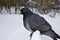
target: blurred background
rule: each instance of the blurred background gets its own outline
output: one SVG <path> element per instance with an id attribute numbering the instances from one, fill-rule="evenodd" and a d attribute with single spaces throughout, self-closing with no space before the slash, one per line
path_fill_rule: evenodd
<path id="1" fill-rule="evenodd" d="M 14 8 L 15 14 L 19 14 L 15 12 L 17 12 L 17 10 L 20 11 L 21 7 L 25 7 L 29 8 L 33 10 L 34 9 L 38 11 L 39 12 L 41 13 L 39 14 L 47 14 L 52 11 L 57 12 L 59 12 L 60 14 L 60 0 L 0 0 L 0 13 L 3 14 L 1 13 L 4 8 L 8 13 L 9 11 L 11 15 L 12 13 L 11 12 L 11 8 Z M 56 14 L 57 13 L 52 14 L 55 16 Z"/>

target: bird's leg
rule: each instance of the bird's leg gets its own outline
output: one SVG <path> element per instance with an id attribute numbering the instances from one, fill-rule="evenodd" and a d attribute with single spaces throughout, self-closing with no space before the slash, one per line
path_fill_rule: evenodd
<path id="1" fill-rule="evenodd" d="M 33 32 L 31 32 L 30 35 L 30 40 L 31 40 Z"/>
<path id="2" fill-rule="evenodd" d="M 58 39 L 54 39 L 52 40 L 56 40 Z"/>
<path id="3" fill-rule="evenodd" d="M 31 32 L 30 35 L 31 38 L 33 33 L 33 32 Z"/>

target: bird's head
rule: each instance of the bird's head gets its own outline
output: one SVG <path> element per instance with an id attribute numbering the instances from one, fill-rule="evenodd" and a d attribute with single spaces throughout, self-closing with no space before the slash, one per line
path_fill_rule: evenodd
<path id="1" fill-rule="evenodd" d="M 31 12 L 28 8 L 23 8 L 22 7 L 21 12 L 20 14 L 24 14 L 22 15 L 29 14 Z"/>

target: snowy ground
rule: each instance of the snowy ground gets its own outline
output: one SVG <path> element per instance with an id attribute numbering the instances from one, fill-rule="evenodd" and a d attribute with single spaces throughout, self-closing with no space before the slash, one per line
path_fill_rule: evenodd
<path id="1" fill-rule="evenodd" d="M 13 15 L 15 14 L 8 15 L 10 14 L 7 15 L 3 14 L 5 15 L 0 15 L 0 40 L 30 40 L 29 34 L 32 32 L 30 32 L 24 28 L 23 23 L 23 16 L 21 15 Z M 60 15 L 57 14 L 55 18 L 52 18 L 46 15 L 47 16 L 44 15 L 43 17 L 52 25 L 53 31 L 54 29 L 56 33 L 60 35 Z M 41 40 L 52 40 L 50 37 L 43 35 L 38 34 L 41 36 Z M 36 38 L 37 34 L 35 34 L 35 36 Z M 3 13 L 5 13 L 4 11 Z M 39 40 L 39 39 L 38 38 L 38 40 Z"/>

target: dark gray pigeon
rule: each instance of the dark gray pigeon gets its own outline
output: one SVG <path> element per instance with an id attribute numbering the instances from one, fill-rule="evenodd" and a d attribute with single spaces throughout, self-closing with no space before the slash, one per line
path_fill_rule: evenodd
<path id="1" fill-rule="evenodd" d="M 39 30 L 42 35 L 46 35 L 50 37 L 54 40 L 57 40 L 58 37 L 60 40 L 60 36 L 53 31 L 50 24 L 42 17 L 32 12 L 27 8 L 22 8 L 21 10 L 21 14 L 23 14 L 23 21 L 25 28 L 33 33 L 34 31 Z"/>

